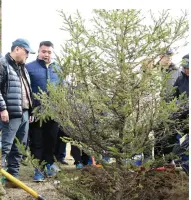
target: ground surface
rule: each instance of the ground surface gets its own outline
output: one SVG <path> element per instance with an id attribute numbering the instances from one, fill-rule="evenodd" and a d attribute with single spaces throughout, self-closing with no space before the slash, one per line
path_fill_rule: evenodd
<path id="1" fill-rule="evenodd" d="M 39 195 L 43 196 L 47 200 L 63 200 L 63 198 L 59 197 L 59 195 L 56 190 L 54 186 L 54 181 L 55 183 L 56 179 L 49 179 L 45 182 L 38 183 L 34 182 L 33 181 L 34 170 L 32 167 L 21 165 L 20 172 L 20 180 L 32 189 L 36 191 Z M 8 189 L 10 188 L 5 188 L 6 192 L 6 194 L 0 197 L 1 200 L 31 200 L 36 199 L 29 194 L 23 190 L 22 189 L 14 188 Z M 67 145 L 67 156 L 66 156 L 68 163 L 69 161 L 69 166 L 63 165 L 61 165 L 62 170 L 67 169 L 72 169 L 76 170 L 74 165 L 73 164 L 74 161 L 72 159 L 69 152 L 70 152 L 70 145 Z"/>
<path id="2" fill-rule="evenodd" d="M 30 187 L 37 192 L 37 193 L 46 198 L 46 200 L 61 200 L 61 199 L 56 191 L 56 190 L 54 187 L 54 183 L 55 179 L 50 179 L 45 182 L 37 183 L 32 181 L 33 173 L 33 168 L 25 166 L 21 166 L 20 173 L 20 180 L 22 180 L 26 185 Z M 6 189 L 6 196 L 5 194 L 2 198 L 2 200 L 29 200 L 36 199 L 31 196 L 31 195 L 24 191 L 25 190 L 15 188 L 11 189 L 7 188 L 9 189 Z M 66 168 L 73 168 L 75 169 L 73 165 L 72 166 L 72 161 L 70 161 L 71 166 L 63 167 Z"/>
<path id="3" fill-rule="evenodd" d="M 32 167 L 21 165 L 20 172 L 20 180 L 24 182 L 24 183 L 46 199 L 47 200 L 69 200 L 68 198 L 60 197 L 58 192 L 55 187 L 55 183 L 56 179 L 52 178 L 53 179 L 49 179 L 45 182 L 39 183 L 33 182 L 33 178 L 34 170 Z M 0 195 L 0 200 L 33 200 L 36 198 L 34 198 L 29 194 L 23 190 L 14 188 L 10 189 L 6 188 L 6 194 L 2 196 Z M 69 152 L 70 152 L 70 147 L 71 146 L 67 145 L 67 154 L 66 158 L 69 163 L 69 165 L 68 166 L 64 165 L 60 165 L 60 166 L 63 170 L 72 171 L 76 171 L 76 169 L 72 162 L 74 162 Z M 186 191 L 185 193 L 184 190 L 188 191 L 187 190 L 187 185 L 188 185 L 187 180 L 189 178 L 184 179 L 181 179 L 182 184 L 182 188 L 184 185 L 184 187 L 181 191 L 187 195 L 179 195 L 181 196 L 179 197 L 171 198 L 171 200 L 188 200 L 187 196 L 188 196 Z M 187 184 L 183 184 L 184 182 L 187 183 Z"/>

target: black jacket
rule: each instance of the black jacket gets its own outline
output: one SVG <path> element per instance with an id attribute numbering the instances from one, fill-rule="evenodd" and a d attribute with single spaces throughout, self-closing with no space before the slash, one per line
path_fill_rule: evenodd
<path id="1" fill-rule="evenodd" d="M 189 98 L 189 76 L 188 76 L 183 72 L 181 72 L 181 74 L 177 79 L 174 84 L 174 87 L 176 87 L 176 91 L 174 95 L 174 96 L 178 98 L 180 94 L 181 95 L 183 92 L 187 92 L 186 93 Z"/>
<path id="2" fill-rule="evenodd" d="M 14 60 L 13 57 L 12 59 L 9 53 L 4 57 L 0 58 L 0 111 L 7 110 L 9 114 L 9 118 L 21 118 L 22 116 L 23 111 L 22 106 L 22 98 L 21 77 L 21 71 L 19 70 L 22 70 L 29 88 L 31 99 L 32 97 L 32 91 L 30 85 L 30 79 L 27 71 L 23 65 L 18 66 Z M 29 113 L 30 112 L 32 111 L 32 105 L 30 105 Z"/>

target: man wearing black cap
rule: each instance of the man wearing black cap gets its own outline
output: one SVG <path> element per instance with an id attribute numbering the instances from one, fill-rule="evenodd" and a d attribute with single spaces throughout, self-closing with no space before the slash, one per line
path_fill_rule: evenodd
<path id="1" fill-rule="evenodd" d="M 17 39 L 12 43 L 11 52 L 6 54 L 5 57 L 0 58 L 0 121 L 2 132 L 2 168 L 7 168 L 7 172 L 14 176 L 14 177 L 18 177 L 20 163 L 22 156 L 19 152 L 17 147 L 15 143 L 15 137 L 17 137 L 21 144 L 26 144 L 27 140 L 28 131 L 29 125 L 29 116 L 32 109 L 32 91 L 30 85 L 30 79 L 26 69 L 25 68 L 25 62 L 28 57 L 29 53 L 34 54 L 32 50 L 28 41 L 24 39 Z M 11 182 L 6 181 L 6 185 L 9 187 L 13 186 Z"/>

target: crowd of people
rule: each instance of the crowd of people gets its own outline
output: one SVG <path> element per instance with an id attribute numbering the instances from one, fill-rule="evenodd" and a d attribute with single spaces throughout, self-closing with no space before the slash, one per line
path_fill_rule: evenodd
<path id="1" fill-rule="evenodd" d="M 0 115 L 1 119 L 0 121 L 2 133 L 2 168 L 5 168 L 12 175 L 18 179 L 20 165 L 22 156 L 17 147 L 15 137 L 18 137 L 19 142 L 29 147 L 32 155 L 41 163 L 46 162 L 42 165 L 42 169 L 35 168 L 33 180 L 39 182 L 44 181 L 46 177 L 51 177 L 56 175 L 56 171 L 53 166 L 55 165 L 54 155 L 60 163 L 68 165 L 65 159 L 66 151 L 66 144 L 59 138 L 63 136 L 67 136 L 59 126 L 59 124 L 53 120 L 48 120 L 40 125 L 39 121 L 34 120 L 33 113 L 32 114 L 33 109 L 40 106 L 40 102 L 33 98 L 33 94 L 39 93 L 39 88 L 46 93 L 47 89 L 47 83 L 50 82 L 55 84 L 59 84 L 60 80 L 56 72 L 59 67 L 52 59 L 54 47 L 53 43 L 49 41 L 42 41 L 39 46 L 37 59 L 29 63 L 25 64 L 29 54 L 33 54 L 36 53 L 32 50 L 28 41 L 24 39 L 17 39 L 12 43 L 11 52 L 0 58 Z M 157 65 L 161 66 L 160 70 L 166 70 L 166 73 L 170 74 L 169 85 L 177 88 L 174 97 L 179 98 L 179 95 L 185 92 L 189 97 L 189 55 L 183 56 L 182 67 L 182 71 L 175 66 L 172 62 L 173 51 L 169 51 L 162 55 Z M 75 146 L 71 146 L 71 155 L 74 157 L 76 168 L 83 168 L 83 166 L 90 163 L 90 156 L 83 152 Z M 163 146 L 161 143 L 155 145 L 155 155 L 159 155 L 171 152 L 173 150 Z M 174 135 L 169 141 L 174 144 L 176 139 Z M 11 185 L 12 183 L 6 180 L 6 185 Z M 169 101 L 167 94 L 167 101 Z"/>

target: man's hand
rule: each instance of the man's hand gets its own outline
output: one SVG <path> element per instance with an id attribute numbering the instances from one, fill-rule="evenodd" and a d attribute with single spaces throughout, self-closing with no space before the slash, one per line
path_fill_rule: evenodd
<path id="1" fill-rule="evenodd" d="M 8 110 L 3 110 L 5 111 L 1 111 L 0 116 L 1 114 L 1 120 L 4 122 L 8 123 L 9 121 L 9 115 L 7 111 Z"/>

